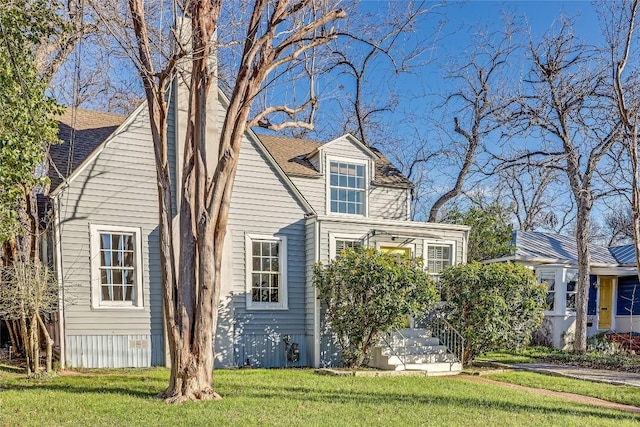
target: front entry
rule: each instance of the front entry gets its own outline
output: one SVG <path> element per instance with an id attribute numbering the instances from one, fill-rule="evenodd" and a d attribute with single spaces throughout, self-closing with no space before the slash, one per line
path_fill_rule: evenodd
<path id="1" fill-rule="evenodd" d="M 383 246 L 380 247 L 380 252 L 393 255 L 405 257 L 411 257 L 411 248 L 409 247 L 384 246 Z"/>
<path id="2" fill-rule="evenodd" d="M 601 278 L 599 287 L 600 291 L 598 324 L 598 329 L 606 329 L 608 330 L 612 328 L 612 316 L 613 306 L 612 301 L 614 282 L 614 278 Z"/>

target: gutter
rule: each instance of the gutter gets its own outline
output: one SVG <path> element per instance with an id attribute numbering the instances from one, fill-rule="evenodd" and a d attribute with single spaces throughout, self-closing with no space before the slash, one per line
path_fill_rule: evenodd
<path id="1" fill-rule="evenodd" d="M 60 213 L 61 209 L 60 202 L 60 197 L 57 195 L 54 198 L 54 248 L 58 287 L 59 300 L 58 302 L 59 306 L 58 315 L 60 355 L 60 368 L 65 370 L 66 360 L 66 343 L 64 306 L 65 302 L 62 260 L 62 251 Z M 62 194 L 62 192 L 57 194 Z"/>

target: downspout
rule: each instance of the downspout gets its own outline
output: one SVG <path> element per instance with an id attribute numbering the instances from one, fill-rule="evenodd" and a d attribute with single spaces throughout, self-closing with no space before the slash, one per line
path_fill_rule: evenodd
<path id="1" fill-rule="evenodd" d="M 61 207 L 60 196 L 64 192 L 59 192 L 54 199 L 54 246 L 55 260 L 59 293 L 59 311 L 58 316 L 60 355 L 60 368 L 65 370 L 66 360 L 66 343 L 64 306 L 65 302 L 62 257 L 61 227 L 60 218 Z"/>
<path id="2" fill-rule="evenodd" d="M 320 306 L 316 287 L 312 284 L 313 288 L 314 320 L 314 356 L 313 367 L 320 367 L 321 336 L 320 325 Z M 314 254 L 314 264 L 320 260 L 320 224 L 316 216 L 314 219 L 314 233 L 315 237 Z"/>

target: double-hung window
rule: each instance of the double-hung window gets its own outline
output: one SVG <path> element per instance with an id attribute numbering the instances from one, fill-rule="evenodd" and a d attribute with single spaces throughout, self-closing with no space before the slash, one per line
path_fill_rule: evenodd
<path id="1" fill-rule="evenodd" d="M 254 309 L 287 309 L 286 276 L 286 237 L 281 237 L 254 235 L 246 235 L 247 261 L 247 307 Z"/>
<path id="2" fill-rule="evenodd" d="M 576 307 L 577 281 L 578 277 L 578 270 L 567 270 L 566 275 L 566 311 L 575 311 Z"/>
<path id="3" fill-rule="evenodd" d="M 92 273 L 91 277 L 92 283 L 92 308 L 142 307 L 141 237 L 139 228 L 125 227 L 114 227 L 91 225 L 91 255 Z"/>
<path id="4" fill-rule="evenodd" d="M 330 209 L 331 213 L 365 215 L 366 172 L 366 168 L 365 164 L 360 164 L 337 161 L 329 161 L 329 175 Z"/>
<path id="5" fill-rule="evenodd" d="M 551 311 L 555 311 L 555 301 L 556 289 L 555 271 L 542 271 L 539 275 L 539 283 L 547 283 L 546 310 Z"/>

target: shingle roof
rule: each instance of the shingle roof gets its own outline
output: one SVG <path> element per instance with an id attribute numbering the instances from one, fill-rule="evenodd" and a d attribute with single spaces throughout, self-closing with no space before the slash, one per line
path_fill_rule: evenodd
<path id="1" fill-rule="evenodd" d="M 68 109 L 59 119 L 59 138 L 64 142 L 50 147 L 50 158 L 49 173 L 52 190 L 58 187 L 64 178 L 68 177 L 82 162 L 124 122 L 127 116 L 101 112 L 78 109 L 75 110 L 75 118 L 73 110 Z M 73 129 L 74 131 L 73 146 L 71 140 Z M 72 159 L 69 163 L 70 151 L 72 151 Z"/>
<path id="2" fill-rule="evenodd" d="M 514 236 L 514 243 L 516 247 L 515 257 L 522 260 L 531 259 L 542 259 L 567 263 L 577 265 L 577 243 L 575 238 L 571 237 L 539 232 L 531 232 L 517 231 Z M 594 244 L 590 244 L 591 261 L 594 264 L 618 265 L 635 263 L 635 252 L 632 245 L 609 247 Z"/>
<path id="3" fill-rule="evenodd" d="M 258 134 L 257 136 L 287 175 L 293 176 L 312 177 L 318 177 L 322 175 L 319 172 L 306 157 L 322 146 L 322 142 L 305 139 L 280 136 Z M 373 183 L 378 185 L 399 187 L 404 188 L 410 188 L 414 186 L 383 154 L 374 148 L 369 148 L 379 157 L 375 162 L 375 175 Z"/>

